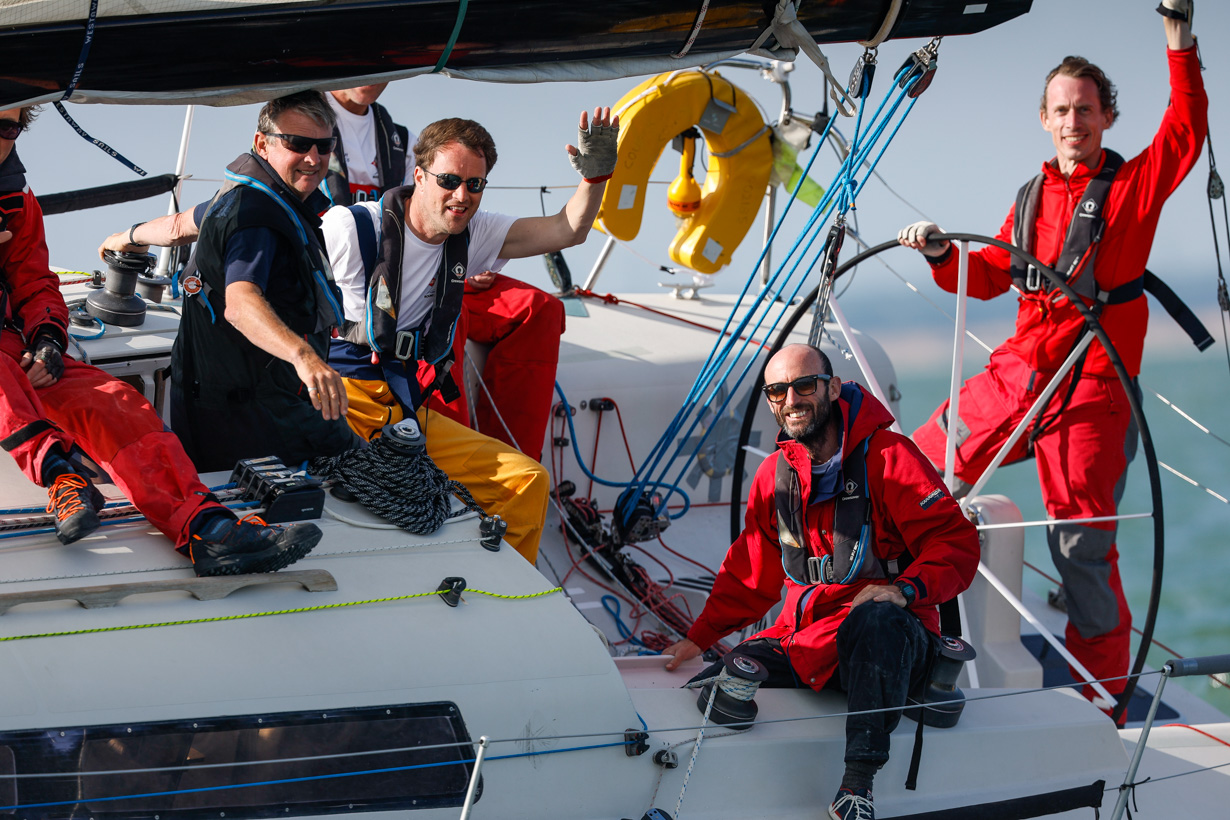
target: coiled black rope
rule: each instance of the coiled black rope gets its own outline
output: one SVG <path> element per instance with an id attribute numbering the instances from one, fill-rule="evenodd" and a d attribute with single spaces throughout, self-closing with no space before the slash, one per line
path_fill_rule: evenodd
<path id="1" fill-rule="evenodd" d="M 336 456 L 314 459 L 309 466 L 313 475 L 339 484 L 370 511 L 409 532 L 420 535 L 435 532 L 447 520 L 471 511 L 486 515 L 467 488 L 460 482 L 449 478 L 421 448 L 409 451 L 380 438 L 364 449 L 351 450 Z M 464 508 L 453 510 L 451 500 L 454 495 L 464 503 Z"/>

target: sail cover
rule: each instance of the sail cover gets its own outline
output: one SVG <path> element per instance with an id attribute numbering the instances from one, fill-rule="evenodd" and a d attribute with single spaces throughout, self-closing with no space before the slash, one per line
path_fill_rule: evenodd
<path id="1" fill-rule="evenodd" d="M 232 105 L 256 102 L 309 87 L 325 90 L 437 72 L 456 77 L 499 82 L 573 81 L 611 79 L 686 68 L 747 51 L 792 60 L 795 50 L 782 48 L 771 34 L 775 20 L 792 13 L 818 43 L 868 40 L 886 27 L 891 39 L 976 33 L 1027 12 L 1032 0 L 798 0 L 745 0 L 607 0 L 601 3 L 570 0 L 315 0 L 0 0 L 0 109 L 65 98 L 80 102 Z"/>

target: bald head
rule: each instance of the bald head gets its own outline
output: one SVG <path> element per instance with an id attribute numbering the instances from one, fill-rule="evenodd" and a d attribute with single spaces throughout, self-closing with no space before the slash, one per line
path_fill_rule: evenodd
<path id="1" fill-rule="evenodd" d="M 792 344 L 784 347 L 770 359 L 765 369 L 765 383 L 790 381 L 801 376 L 820 374 L 832 375 L 832 366 L 827 356 L 817 348 L 806 344 Z M 786 373 L 796 374 L 787 376 Z"/>

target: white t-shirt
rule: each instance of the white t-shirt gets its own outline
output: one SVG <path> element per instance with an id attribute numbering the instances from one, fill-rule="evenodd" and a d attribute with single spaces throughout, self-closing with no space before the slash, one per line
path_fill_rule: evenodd
<path id="1" fill-rule="evenodd" d="M 359 322 L 364 316 L 366 293 L 362 259 L 353 214 L 345 206 L 334 206 L 323 216 L 322 227 L 335 279 L 342 292 L 345 319 Z M 435 294 L 435 280 L 445 244 L 432 245 L 421 240 L 405 226 L 403 241 L 403 256 L 398 330 L 409 330 L 417 326 L 430 311 Z M 508 260 L 499 257 L 499 252 L 516 217 L 479 209 L 469 221 L 470 237 L 468 249 L 467 276 L 490 270 L 499 271 Z M 372 215 L 378 238 L 380 229 L 379 201 L 357 203 Z"/>
<path id="2" fill-rule="evenodd" d="M 337 126 L 345 156 L 339 158 L 345 162 L 352 201 L 357 202 L 378 199 L 382 183 L 377 152 L 377 130 L 374 112 L 370 106 L 365 114 L 357 115 L 346 110 L 332 94 L 326 94 L 327 98 L 337 116 Z M 409 184 L 413 182 L 414 155 L 412 148 L 418 136 L 410 131 L 406 150 L 407 154 L 405 178 L 400 184 Z"/>

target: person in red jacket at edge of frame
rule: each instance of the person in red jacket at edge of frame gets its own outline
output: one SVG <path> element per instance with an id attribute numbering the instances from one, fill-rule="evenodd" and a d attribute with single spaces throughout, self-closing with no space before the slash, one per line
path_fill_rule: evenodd
<path id="1" fill-rule="evenodd" d="M 1043 165 L 1041 175 L 1023 189 L 996 238 L 1019 245 L 1051 268 L 1058 265 L 1088 306 L 1104 300 L 1099 319 L 1133 380 L 1139 373 L 1148 314 L 1142 279 L 1163 204 L 1196 163 L 1207 134 L 1207 101 L 1190 24 L 1188 0 L 1167 0 L 1157 9 L 1164 17 L 1171 96 L 1155 138 L 1143 152 L 1126 161 L 1102 147 L 1103 135 L 1118 116 L 1115 87 L 1098 67 L 1079 57 L 1068 57 L 1047 76 L 1040 108 L 1041 125 L 1051 136 L 1057 155 Z M 969 491 L 1074 348 L 1085 329 L 1079 310 L 1040 277 L 1030 277 L 1009 252 L 991 245 L 969 255 L 968 295 L 990 300 L 1016 285 L 1020 291 L 1016 333 L 993 352 L 985 371 L 966 381 L 961 390 L 954 471 L 958 495 Z M 1008 456 L 1007 463 L 1035 456 L 1044 504 L 1051 520 L 1114 517 L 1139 435 L 1124 390 L 1101 342 L 1094 338 L 1074 375 L 1066 375 L 1045 409 Z M 1124 691 L 1130 658 L 1131 617 L 1119 574 L 1115 522 L 1085 521 L 1048 526 L 1048 546 L 1063 583 L 1055 603 L 1067 609 L 1066 645 L 1078 661 L 1116 697 Z M 920 221 L 900 231 L 899 242 L 926 255 L 937 285 L 956 292 L 958 259 L 949 242 L 928 242 L 928 236 L 941 230 L 933 223 Z M 947 401 L 912 436 L 933 463 L 943 468 L 948 422 Z M 1104 229 L 1098 242 L 1080 234 L 1097 214 L 1098 182 L 1113 173 L 1108 189 L 1102 186 Z M 1082 693 L 1109 714 L 1114 707 L 1085 685 Z M 1034 214 L 1032 224 L 1015 224 L 1020 211 Z"/>
<path id="2" fill-rule="evenodd" d="M 316 525 L 268 526 L 258 519 L 239 520 L 204 487 L 176 436 L 166 429 L 156 411 L 137 390 L 97 368 L 66 356 L 69 319 L 57 276 L 49 269 L 42 210 L 25 180 L 25 170 L 15 150 L 15 141 L 36 116 L 34 107 L 0 111 L 0 297 L 3 304 L 3 328 L 0 332 L 0 445 L 33 483 L 48 488 L 55 533 L 62 543 L 71 544 L 98 529 L 105 498 L 90 481 L 91 474 L 79 458 L 81 452 L 100 465 L 149 522 L 172 540 L 180 551 L 191 558 L 196 575 L 205 576 L 268 572 L 283 568 L 307 554 L 322 538 Z"/>
<path id="3" fill-rule="evenodd" d="M 445 416 L 516 448 L 540 462 L 554 395 L 560 340 L 565 328 L 564 304 L 556 297 L 495 269 L 468 276 L 454 341 L 451 377 L 460 394 L 448 402 L 436 391 L 427 400 L 428 406 Z M 357 202 L 375 199 L 394 186 L 413 183 L 415 133 L 393 122 L 387 110 L 376 102 L 389 83 L 330 91 L 327 98 L 339 119 L 333 133 L 340 138 L 321 189 L 333 205 L 349 206 Z M 177 246 L 196 241 L 207 202 L 179 213 L 159 217 L 108 236 L 98 250 L 101 258 L 103 251 L 145 252 L 150 245 Z M 477 395 L 468 396 L 465 375 L 465 348 L 467 339 L 489 347 Z M 427 389 L 435 372 L 427 365 L 420 372 L 420 386 Z"/>
<path id="4" fill-rule="evenodd" d="M 749 494 L 744 530 L 727 552 L 705 606 L 685 638 L 665 650 L 671 672 L 725 636 L 755 623 L 778 602 L 785 584 L 785 602 L 777 621 L 731 651 L 758 660 L 769 671 L 764 686 L 844 689 L 851 713 L 890 707 L 887 711 L 848 715 L 846 725 L 845 774 L 827 816 L 836 820 L 871 820 L 874 816 L 871 790 L 874 774 L 889 758 L 889 735 L 898 723 L 908 694 L 920 685 L 939 642 L 939 604 L 953 599 L 972 582 L 979 560 L 979 537 L 928 459 L 907 437 L 887 429 L 893 421 L 890 411 L 859 385 L 835 379 L 828 357 L 813 346 L 798 344 L 785 347 L 766 364 L 764 393 L 781 430 L 775 451 L 758 468 Z M 839 504 L 871 503 L 870 532 L 859 559 L 843 564 L 834 544 Z M 720 662 L 693 678 L 695 683 L 717 675 Z M 792 522 L 778 515 L 783 501 L 798 517 Z"/>

